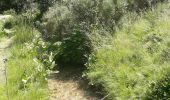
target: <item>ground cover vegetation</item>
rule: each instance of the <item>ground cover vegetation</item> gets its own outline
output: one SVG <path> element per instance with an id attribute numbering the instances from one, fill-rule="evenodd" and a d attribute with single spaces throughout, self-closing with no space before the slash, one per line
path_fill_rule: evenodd
<path id="1" fill-rule="evenodd" d="M 168 23 L 170 20 L 170 6 L 167 0 L 46 0 L 33 0 L 35 1 L 14 0 L 10 3 L 10 7 L 5 1 L 1 0 L 0 3 L 1 7 L 0 12 L 11 8 L 15 10 L 6 11 L 5 13 L 14 14 L 10 12 L 18 12 L 13 16 L 21 20 L 12 22 L 15 30 L 14 34 L 14 43 L 10 53 L 12 53 L 8 64 L 9 74 L 8 72 L 9 87 L 11 87 L 10 95 L 15 98 L 26 99 L 26 98 L 33 99 L 48 99 L 48 92 L 45 79 L 48 74 L 49 70 L 53 69 L 53 67 L 63 63 L 72 64 L 76 64 L 86 68 L 83 76 L 89 80 L 89 85 L 93 85 L 102 87 L 102 89 L 106 94 L 107 99 L 144 99 L 148 100 L 153 99 L 167 99 L 170 97 L 169 93 L 170 53 L 170 45 L 169 41 L 170 33 L 170 24 Z M 6 26 L 10 26 L 10 21 Z"/>
<path id="2" fill-rule="evenodd" d="M 19 15 L 16 15 L 13 10 L 11 10 L 4 13 L 12 13 L 14 19 L 6 20 L 8 21 L 3 22 L 1 29 L 1 34 L 5 34 L 2 36 L 6 36 L 6 38 L 11 38 L 13 41 L 12 45 L 10 48 L 10 57 L 6 65 L 7 74 L 6 79 L 7 77 L 7 82 L 5 86 L 1 86 L 1 88 L 0 93 L 3 95 L 0 95 L 0 99 L 5 100 L 9 99 L 18 100 L 26 100 L 24 99 L 33 100 L 47 100 L 49 97 L 48 93 L 47 80 L 47 76 L 52 68 L 52 64 L 54 64 L 52 59 L 54 54 L 46 52 L 46 46 L 49 46 L 45 43 L 44 43 L 40 37 L 40 33 L 34 28 L 32 24 L 33 22 L 34 16 L 29 17 L 29 12 L 23 13 Z M 12 30 L 12 32 L 8 33 L 7 32 L 3 30 L 7 30 L 8 28 L 8 31 Z"/>

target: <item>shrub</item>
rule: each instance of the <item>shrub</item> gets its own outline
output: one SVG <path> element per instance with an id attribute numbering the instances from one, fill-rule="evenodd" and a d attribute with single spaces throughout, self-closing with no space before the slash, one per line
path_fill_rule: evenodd
<path id="1" fill-rule="evenodd" d="M 10 17 L 6 19 L 3 27 L 5 29 L 12 29 L 15 25 L 16 23 L 14 22 L 16 22 L 14 18 L 12 17 L 14 16 L 8 16 Z"/>
<path id="2" fill-rule="evenodd" d="M 40 10 L 40 14 L 37 16 L 39 20 L 40 19 L 41 19 L 43 15 L 48 9 L 48 8 L 54 4 L 57 0 L 36 0 L 36 1 L 38 4 L 38 9 Z"/>
<path id="3" fill-rule="evenodd" d="M 58 55 L 56 57 L 57 61 L 65 62 L 69 63 L 84 64 L 86 63 L 90 52 L 91 52 L 90 47 L 91 49 L 91 45 L 87 38 L 87 36 L 85 36 L 85 34 L 77 30 L 78 31 L 76 31 L 72 34 L 71 34 L 70 38 L 67 39 L 62 42 L 61 47 L 60 47 Z"/>
<path id="4" fill-rule="evenodd" d="M 89 53 L 85 52 L 83 52 L 77 47 L 87 47 L 86 44 L 91 42 L 88 36 L 92 33 L 93 29 L 93 28 L 97 27 L 111 32 L 106 32 L 109 34 L 113 34 L 117 24 L 119 24 L 120 19 L 129 11 L 130 7 L 129 5 L 137 5 L 137 7 L 137 8 L 142 9 L 146 7 L 151 1 L 149 0 L 144 0 L 142 1 L 138 0 L 130 1 L 126 2 L 126 0 L 78 0 L 62 0 L 60 1 L 56 1 L 55 5 L 49 8 L 49 9 L 45 14 L 43 18 L 43 23 L 38 26 L 40 26 L 40 30 L 42 34 L 44 39 L 53 43 L 58 42 L 58 41 L 63 42 L 62 44 L 64 48 L 68 48 L 71 46 L 76 48 L 70 49 L 69 53 L 68 50 L 64 50 L 62 49 L 58 57 L 60 57 L 64 60 L 68 61 L 72 59 L 73 60 L 69 62 L 77 63 L 74 61 L 78 61 L 76 57 L 73 57 L 73 55 L 77 55 L 78 58 L 83 57 L 81 54 L 86 55 L 91 53 L 88 51 Z M 69 39 L 74 39 L 76 38 L 72 38 L 73 34 L 77 28 L 78 27 L 81 33 L 86 35 L 80 35 L 82 36 L 86 36 L 85 39 L 87 39 L 86 42 L 82 42 L 80 43 L 86 43 L 84 44 L 75 43 L 75 47 L 73 42 L 71 45 L 69 41 L 77 41 L 75 40 L 71 40 Z M 147 32 L 147 29 L 145 30 L 150 23 L 146 23 L 145 20 L 144 20 L 141 26 L 141 30 L 143 30 Z M 81 53 L 76 54 L 79 49 Z M 66 57 L 66 54 L 71 56 Z M 93 48 L 88 48 L 88 50 L 92 49 Z M 144 6 L 142 7 L 138 7 L 139 6 Z M 138 29 L 138 26 L 135 27 Z M 78 37 L 81 38 L 85 38 L 83 37 Z M 70 51 L 72 50 L 76 50 L 75 51 Z M 65 55 L 65 57 L 61 56 Z M 144 31 L 143 34 L 145 33 Z"/>
<path id="5" fill-rule="evenodd" d="M 58 41 L 59 41 L 63 40 L 66 36 L 67 35 L 71 33 L 72 33 L 73 29 L 72 31 L 73 24 L 72 20 L 74 20 L 74 19 L 71 12 L 69 10 L 66 6 L 59 5 L 55 5 L 52 9 L 51 7 L 50 9 L 44 17 L 45 22 L 44 23 L 41 32 L 42 30 L 42 34 L 44 38 L 45 39 L 50 41 L 52 38 L 53 42 Z"/>

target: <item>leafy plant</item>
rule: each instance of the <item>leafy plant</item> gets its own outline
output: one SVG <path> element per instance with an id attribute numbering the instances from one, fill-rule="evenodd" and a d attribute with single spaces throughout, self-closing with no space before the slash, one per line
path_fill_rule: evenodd
<path id="1" fill-rule="evenodd" d="M 86 35 L 85 37 L 85 34 L 77 30 L 77 31 L 74 32 L 76 33 L 71 34 L 70 38 L 67 39 L 63 41 L 60 47 L 59 52 L 56 56 L 57 61 L 65 62 L 69 63 L 84 64 L 87 62 L 88 56 L 91 50 L 90 49 L 91 47 L 89 46 L 91 46 L 89 41 L 87 37 Z"/>

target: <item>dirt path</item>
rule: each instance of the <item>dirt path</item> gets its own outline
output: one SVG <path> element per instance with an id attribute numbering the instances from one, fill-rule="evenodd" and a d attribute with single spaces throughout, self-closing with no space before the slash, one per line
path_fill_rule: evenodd
<path id="1" fill-rule="evenodd" d="M 9 47 L 10 47 L 12 42 L 12 38 L 0 38 L 0 85 L 3 84 L 1 85 L 5 84 L 5 65 L 3 60 L 7 58 L 8 58 L 9 54 L 9 51 L 8 53 L 9 49 L 8 51 Z M 9 15 L 0 15 L 0 21 L 6 22 L 5 21 L 8 19 L 13 17 Z M 0 26 L 0 30 L 3 30 L 1 28 Z"/>
<path id="2" fill-rule="evenodd" d="M 84 80 L 81 76 L 82 74 L 82 70 L 77 68 L 69 67 L 71 68 L 67 67 L 69 68 L 62 68 L 58 74 L 53 74 L 49 77 L 48 81 L 48 85 L 51 92 L 50 100 L 100 100 L 99 97 L 97 97 L 96 93 L 94 91 L 96 90 L 92 90 L 92 89 L 88 84 L 88 82 Z"/>
<path id="3" fill-rule="evenodd" d="M 8 53 L 9 49 L 8 51 L 9 47 L 10 47 L 12 42 L 12 38 L 4 38 L 0 40 L 0 84 L 5 84 L 5 65 L 3 59 L 4 59 L 8 58 L 9 54 L 9 51 Z"/>

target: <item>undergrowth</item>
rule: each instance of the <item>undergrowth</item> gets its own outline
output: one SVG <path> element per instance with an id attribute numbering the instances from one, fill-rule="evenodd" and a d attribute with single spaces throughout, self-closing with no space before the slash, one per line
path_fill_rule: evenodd
<path id="1" fill-rule="evenodd" d="M 48 93 L 47 84 L 46 79 L 45 81 L 46 73 L 46 72 L 44 68 L 44 65 L 39 62 L 37 58 L 36 60 L 37 53 L 36 50 L 33 49 L 31 50 L 25 46 L 17 45 L 15 45 L 11 50 L 11 56 L 7 65 L 8 67 L 8 83 L 9 83 L 7 88 L 10 89 L 9 94 L 10 98 L 13 98 L 13 100 L 27 100 L 25 99 L 32 100 L 46 100 L 48 96 L 47 93 Z"/>
<path id="2" fill-rule="evenodd" d="M 47 78 L 48 70 L 49 68 L 43 64 L 43 62 L 38 59 L 38 56 L 43 55 L 42 52 L 38 51 L 41 45 L 43 44 L 39 43 L 40 44 L 36 43 L 39 42 L 39 37 L 40 33 L 33 28 L 27 25 L 17 25 L 19 26 L 15 26 L 15 30 L 13 42 L 12 46 L 10 49 L 11 54 L 9 59 L 7 63 L 7 82 L 8 82 L 7 86 L 1 88 L 5 90 L 1 92 L 4 94 L 0 96 L 0 99 L 5 100 L 9 97 L 9 99 L 16 100 L 48 100 L 49 95 L 48 94 L 48 90 L 46 76 Z M 48 60 L 48 55 L 47 58 Z"/>
<path id="3" fill-rule="evenodd" d="M 169 87 L 170 59 L 169 52 L 170 46 L 169 47 L 170 40 L 169 42 L 170 34 L 170 27 L 169 20 L 170 22 L 169 9 L 169 5 L 160 5 L 157 9 L 153 9 L 141 14 L 142 15 L 135 18 L 130 18 L 126 17 L 124 18 L 122 27 L 117 29 L 111 41 L 107 41 L 107 44 L 103 44 L 99 47 L 95 48 L 95 51 L 91 55 L 87 64 L 88 68 L 86 75 L 90 80 L 90 84 L 95 85 L 102 85 L 107 94 L 108 99 L 119 100 L 145 99 L 165 99 L 165 100 L 169 98 L 168 90 L 170 89 Z M 126 16 L 131 16 L 135 17 L 134 13 L 130 13 L 130 14 Z M 98 32 L 97 30 L 93 32 Z"/>
<path id="4" fill-rule="evenodd" d="M 11 48 L 11 56 L 7 64 L 8 78 L 8 84 L 5 88 L 0 86 L 0 99 L 4 100 L 9 96 L 10 99 L 17 100 L 44 100 L 48 99 L 48 94 L 46 77 L 52 68 L 56 65 L 54 61 L 67 63 L 86 64 L 87 68 L 85 75 L 90 80 L 90 84 L 93 85 L 102 86 L 106 92 L 106 96 L 109 99 L 123 100 L 140 99 L 169 99 L 169 91 L 170 55 L 170 25 L 168 22 L 170 21 L 169 10 L 170 8 L 168 4 L 156 6 L 157 2 L 168 1 L 166 0 L 122 0 L 65 0 L 61 0 L 48 9 L 46 7 L 42 13 L 43 9 L 36 11 L 36 3 L 35 5 L 35 9 L 27 9 L 18 16 L 15 28 L 13 45 Z M 41 20 L 36 22 L 35 25 L 41 33 L 41 37 L 38 31 L 36 31 L 32 24 L 44 11 L 47 11 Z M 0 29 L 0 36 L 4 33 Z M 31 1 L 28 7 L 32 7 Z M 0 21 L 0 27 L 4 25 Z M 52 4 L 44 6 L 45 7 L 49 6 Z M 6 95 L 7 91 L 8 95 Z"/>

